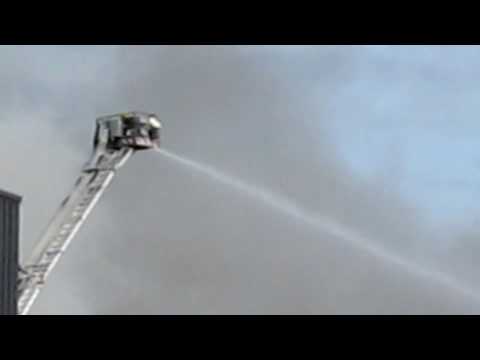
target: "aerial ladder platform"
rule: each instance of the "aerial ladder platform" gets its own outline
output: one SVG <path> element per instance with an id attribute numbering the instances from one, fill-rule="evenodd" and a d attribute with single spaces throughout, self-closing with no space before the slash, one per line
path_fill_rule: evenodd
<path id="1" fill-rule="evenodd" d="M 35 247 L 29 259 L 20 267 L 18 281 L 18 315 L 27 315 L 44 285 L 48 277 L 95 206 L 102 195 L 110 184 L 116 173 L 135 152 L 152 149 L 158 149 L 160 145 L 160 133 L 162 126 L 157 115 L 143 112 L 130 112 L 97 118 L 94 140 L 94 148 L 90 159 L 84 166 L 72 190 L 63 201 Z"/>

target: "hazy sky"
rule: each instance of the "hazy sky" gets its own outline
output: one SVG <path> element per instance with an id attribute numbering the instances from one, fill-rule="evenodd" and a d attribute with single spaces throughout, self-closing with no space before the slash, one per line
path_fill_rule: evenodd
<path id="1" fill-rule="evenodd" d="M 395 257 L 455 279 L 460 285 L 448 286 L 370 253 L 345 238 L 308 226 L 236 190 L 154 153 L 139 153 L 123 168 L 48 281 L 32 312 L 39 314 L 289 313 L 294 314 L 353 313 L 479 313 L 480 302 L 457 289 L 463 287 L 480 294 L 480 255 L 476 183 L 480 178 L 480 148 L 477 143 L 480 47 L 471 46 L 145 46 L 1 46 L 0 51 L 0 127 L 4 137 L 0 144 L 1 188 L 24 195 L 21 254 L 27 255 L 89 156 L 96 116 L 130 110 L 156 112 L 164 122 L 163 146 L 173 152 L 208 165 L 289 200 L 308 213 L 326 217 L 360 234 L 372 245 Z"/>

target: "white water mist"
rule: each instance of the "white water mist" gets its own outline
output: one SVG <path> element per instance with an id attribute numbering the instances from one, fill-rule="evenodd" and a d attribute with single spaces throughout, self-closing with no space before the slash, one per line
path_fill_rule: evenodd
<path id="1" fill-rule="evenodd" d="M 168 158 L 190 169 L 200 173 L 219 183 L 228 186 L 245 195 L 283 214 L 293 218 L 300 222 L 349 242 L 357 247 L 359 250 L 364 251 L 376 257 L 400 267 L 404 270 L 414 275 L 426 278 L 472 298 L 480 302 L 480 293 L 462 284 L 456 279 L 447 274 L 431 269 L 425 268 L 416 263 L 412 262 L 392 253 L 367 239 L 359 234 L 338 223 L 333 219 L 318 214 L 314 214 L 300 207 L 290 200 L 278 194 L 275 194 L 265 189 L 255 186 L 234 178 L 210 166 L 203 164 L 173 153 L 163 149 L 158 151 Z"/>

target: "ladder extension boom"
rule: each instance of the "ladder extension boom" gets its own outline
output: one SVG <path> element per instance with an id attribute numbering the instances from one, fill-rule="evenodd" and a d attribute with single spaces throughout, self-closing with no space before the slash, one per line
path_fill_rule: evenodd
<path id="1" fill-rule="evenodd" d="M 18 314 L 25 315 L 29 312 L 48 276 L 67 249 L 72 240 L 112 180 L 117 171 L 130 157 L 136 151 L 159 148 L 161 123 L 155 115 L 141 112 L 127 113 L 98 118 L 97 121 L 94 142 L 94 150 L 91 158 L 84 167 L 73 189 L 63 202 L 40 239 L 30 258 L 20 270 L 18 284 Z"/>

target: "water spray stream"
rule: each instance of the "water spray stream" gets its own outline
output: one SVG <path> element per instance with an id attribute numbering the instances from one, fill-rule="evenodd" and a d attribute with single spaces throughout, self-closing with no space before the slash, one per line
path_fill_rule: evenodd
<path id="1" fill-rule="evenodd" d="M 212 167 L 197 162 L 175 154 L 167 150 L 162 149 L 158 151 L 166 157 L 221 183 L 234 189 L 249 197 L 266 205 L 280 213 L 294 218 L 298 221 L 342 239 L 351 243 L 356 246 L 359 250 L 365 251 L 376 257 L 400 267 L 411 274 L 431 280 L 474 299 L 480 303 L 480 293 L 462 284 L 456 279 L 447 274 L 434 270 L 425 268 L 420 266 L 416 263 L 409 261 L 390 252 L 349 229 L 330 218 L 312 213 L 300 207 L 293 202 L 286 198 L 262 188 L 251 185 L 221 172 Z"/>

